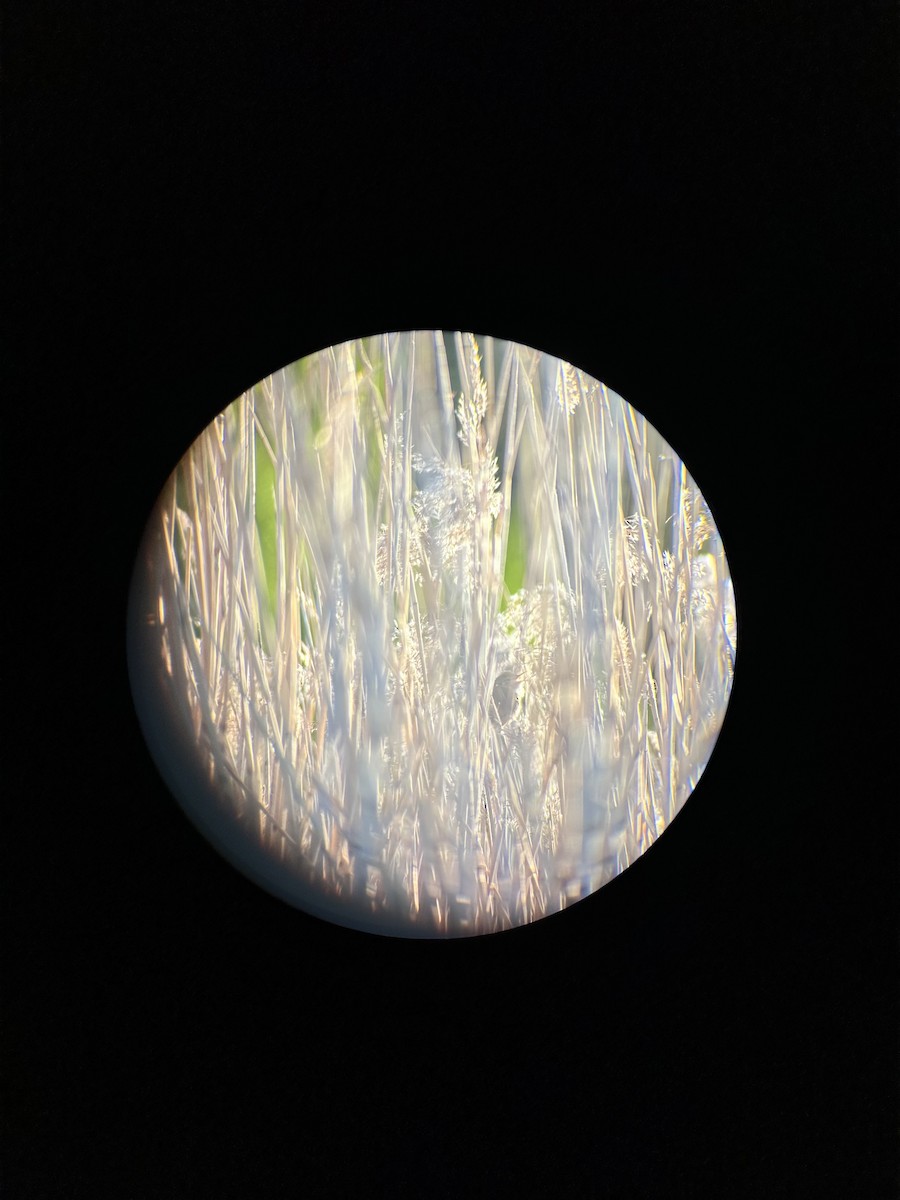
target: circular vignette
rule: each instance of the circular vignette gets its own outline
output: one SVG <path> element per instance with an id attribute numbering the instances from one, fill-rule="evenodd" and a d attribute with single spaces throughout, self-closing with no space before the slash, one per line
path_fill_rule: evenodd
<path id="1" fill-rule="evenodd" d="M 162 777 L 200 832 L 242 873 L 291 905 L 343 926 L 403 937 L 471 936 L 523 925 L 571 906 L 622 872 L 665 830 L 699 780 L 718 737 L 731 691 L 736 647 L 734 594 L 722 541 L 703 496 L 670 446 L 628 403 L 576 367 L 526 346 L 468 334 L 428 331 L 387 334 L 328 347 L 260 381 L 215 418 L 182 458 L 153 509 L 134 568 L 128 614 L 129 674 L 141 728 Z"/>

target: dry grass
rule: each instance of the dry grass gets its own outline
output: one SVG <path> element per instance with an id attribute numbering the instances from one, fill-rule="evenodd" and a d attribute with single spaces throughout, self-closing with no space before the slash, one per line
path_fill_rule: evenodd
<path id="1" fill-rule="evenodd" d="M 601 886 L 648 848 L 682 805 L 709 760 L 731 687 L 735 636 L 733 599 L 722 546 L 701 496 L 672 450 L 625 402 L 579 371 L 524 347 L 460 334 L 407 333 L 362 340 L 326 350 L 267 379 L 230 406 L 191 448 L 168 485 L 155 516 L 168 555 L 160 583 L 166 666 L 211 775 L 230 798 L 235 819 L 291 872 L 327 895 L 351 897 L 359 914 L 388 912 L 400 926 L 441 935 L 496 931 L 558 910 Z"/>

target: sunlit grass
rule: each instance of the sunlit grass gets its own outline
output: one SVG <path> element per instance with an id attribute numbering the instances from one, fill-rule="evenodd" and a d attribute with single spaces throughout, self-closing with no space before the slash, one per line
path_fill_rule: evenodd
<path id="1" fill-rule="evenodd" d="M 323 351 L 258 384 L 215 420 L 181 462 L 156 510 L 169 562 L 162 582 L 166 663 L 203 756 L 244 830 L 311 886 L 438 935 L 493 931 L 558 911 L 619 873 L 664 830 L 700 778 L 720 727 L 731 685 L 735 640 L 733 596 L 721 542 L 700 493 L 671 449 L 622 399 L 568 365 L 518 345 L 458 334 L 418 333 L 363 339 Z"/>

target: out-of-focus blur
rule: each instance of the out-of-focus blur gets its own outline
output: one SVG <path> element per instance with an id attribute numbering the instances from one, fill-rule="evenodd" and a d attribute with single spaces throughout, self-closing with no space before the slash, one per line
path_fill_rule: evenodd
<path id="1" fill-rule="evenodd" d="M 698 782 L 721 728 L 732 684 L 737 640 L 733 589 L 721 540 L 704 499 L 671 448 L 626 402 L 578 369 L 525 346 L 464 334 L 420 332 L 369 338 L 328 348 L 267 378 L 230 405 L 186 452 L 151 516 L 134 574 L 129 621 L 129 664 L 135 702 L 148 744 L 168 785 L 193 821 L 237 868 L 290 903 L 340 924 L 404 936 L 465 936 L 510 928 L 567 908 L 621 872 L 664 831 Z"/>

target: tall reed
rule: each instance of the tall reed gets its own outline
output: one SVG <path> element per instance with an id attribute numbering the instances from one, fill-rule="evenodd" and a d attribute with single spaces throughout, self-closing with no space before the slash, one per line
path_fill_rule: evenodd
<path id="1" fill-rule="evenodd" d="M 358 914 L 388 914 L 401 926 L 442 936 L 500 930 L 562 909 L 619 873 L 664 830 L 700 778 L 721 725 L 733 675 L 735 628 L 733 595 L 722 545 L 704 500 L 671 448 L 628 404 L 576 368 L 523 346 L 465 335 L 419 332 L 363 339 L 326 349 L 264 380 L 229 407 L 192 446 L 169 482 L 154 517 L 167 553 L 159 595 L 166 667 L 210 777 L 227 796 L 235 821 L 288 871 L 326 895 L 349 898 Z"/>

